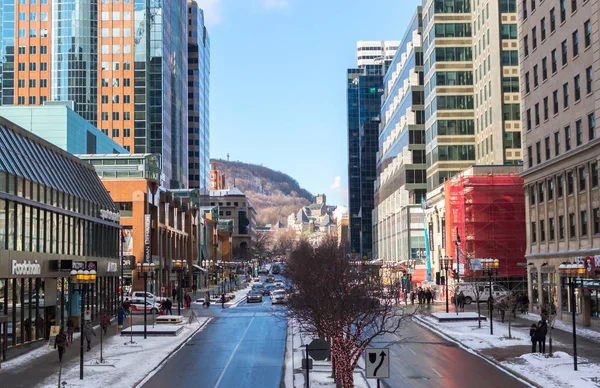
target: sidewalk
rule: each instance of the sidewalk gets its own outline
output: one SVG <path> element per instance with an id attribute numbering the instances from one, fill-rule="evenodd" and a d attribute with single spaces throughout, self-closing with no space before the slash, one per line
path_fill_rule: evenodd
<path id="1" fill-rule="evenodd" d="M 129 344 L 130 337 L 122 337 L 116 333 L 115 322 L 109 327 L 108 332 L 103 338 L 103 355 L 107 362 L 100 364 L 100 331 L 99 327 L 94 328 L 97 336 L 93 338 L 91 351 L 84 353 L 84 381 L 79 380 L 79 363 L 80 345 L 78 333 L 74 337 L 73 343 L 69 345 L 63 357 L 61 381 L 66 382 L 65 387 L 99 387 L 109 385 L 115 385 L 121 387 L 132 387 L 166 358 L 172 351 L 209 320 L 205 318 L 198 318 L 198 322 L 185 326 L 183 332 L 176 337 L 150 337 L 145 340 L 140 337 L 133 337 L 134 344 Z M 59 363 L 57 351 L 46 346 L 43 347 L 3 364 L 0 374 L 1 387 L 9 388 L 56 387 L 58 381 Z M 143 315 L 133 317 L 133 325 L 143 323 Z M 125 326 L 129 327 L 129 318 Z"/>
<path id="2" fill-rule="evenodd" d="M 510 373 L 515 374 L 524 380 L 532 386 L 545 387 L 597 387 L 596 381 L 600 381 L 600 353 L 598 349 L 598 343 L 592 339 L 578 336 L 578 360 L 579 368 L 578 372 L 573 372 L 572 341 L 572 334 L 559 329 L 553 330 L 553 349 L 554 357 L 550 358 L 540 354 L 531 354 L 531 344 L 529 336 L 529 329 L 534 319 L 536 323 L 538 317 L 533 315 L 527 318 L 521 317 L 514 319 L 511 328 L 513 339 L 508 339 L 508 322 L 503 323 L 495 317 L 494 322 L 494 336 L 490 335 L 490 322 L 482 322 L 480 329 L 476 322 L 457 322 L 439 323 L 429 311 L 414 317 L 416 322 L 444 338 L 456 343 Z M 550 350 L 547 336 L 546 347 L 546 353 Z"/>

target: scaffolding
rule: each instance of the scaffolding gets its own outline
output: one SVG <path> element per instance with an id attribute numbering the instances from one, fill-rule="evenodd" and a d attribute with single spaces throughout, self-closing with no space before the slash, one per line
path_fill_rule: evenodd
<path id="1" fill-rule="evenodd" d="M 460 251 L 460 263 L 466 265 L 466 260 L 474 258 L 497 258 L 500 262 L 498 278 L 514 278 L 516 282 L 526 276 L 523 266 L 517 263 L 525 263 L 526 237 L 525 212 L 525 199 L 523 187 L 523 179 L 517 175 L 501 175 L 471 176 L 460 174 L 445 183 L 446 201 L 447 237 L 447 246 L 455 246 L 457 228 L 461 238 Z M 469 274 L 469 266 L 465 265 L 465 276 L 471 276 L 476 274 Z M 456 251 L 451 254 L 455 259 Z"/>

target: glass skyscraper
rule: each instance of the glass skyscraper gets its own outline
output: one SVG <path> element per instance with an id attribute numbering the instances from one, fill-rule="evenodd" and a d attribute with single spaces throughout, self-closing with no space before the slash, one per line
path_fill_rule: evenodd
<path id="1" fill-rule="evenodd" d="M 188 84 L 189 91 L 188 98 L 188 139 L 189 171 L 189 187 L 199 189 L 201 194 L 208 194 L 209 186 L 210 156 L 209 103 L 210 50 L 210 39 L 204 21 L 204 13 L 198 6 L 197 1 L 189 0 L 188 5 Z"/>

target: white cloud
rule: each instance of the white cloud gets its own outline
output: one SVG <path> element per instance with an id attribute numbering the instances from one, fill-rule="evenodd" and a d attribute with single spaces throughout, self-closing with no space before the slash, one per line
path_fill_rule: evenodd
<path id="1" fill-rule="evenodd" d="M 342 177 L 340 176 L 336 176 L 330 186 L 331 194 L 333 194 L 337 196 L 343 202 L 341 203 L 346 203 L 347 199 L 348 191 L 347 185 L 345 185 L 342 181 Z"/>
<path id="2" fill-rule="evenodd" d="M 204 12 L 205 20 L 205 24 L 208 26 L 212 26 L 218 24 L 222 21 L 222 6 L 225 0 L 196 0 L 201 8 Z"/>
<path id="3" fill-rule="evenodd" d="M 261 3 L 263 7 L 269 9 L 273 9 L 278 8 L 278 9 L 282 8 L 286 8 L 290 5 L 289 4 L 288 0 L 261 0 Z"/>
<path id="4" fill-rule="evenodd" d="M 341 176 L 336 176 L 334 179 L 333 183 L 330 185 L 330 189 L 333 190 L 337 191 L 341 189 L 342 185 L 342 180 Z"/>

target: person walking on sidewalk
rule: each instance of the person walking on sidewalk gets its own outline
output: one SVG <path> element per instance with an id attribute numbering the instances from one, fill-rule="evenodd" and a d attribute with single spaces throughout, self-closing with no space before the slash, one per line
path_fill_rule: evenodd
<path id="1" fill-rule="evenodd" d="M 55 340 L 54 349 L 58 349 L 59 361 L 60 362 L 62 362 L 62 358 L 65 351 L 68 346 L 67 336 L 64 332 L 63 328 L 61 327 L 59 332 L 56 337 Z"/>
<path id="2" fill-rule="evenodd" d="M 172 298 L 173 300 L 177 300 L 178 293 L 176 288 L 174 287 L 172 291 Z"/>
<path id="3" fill-rule="evenodd" d="M 538 330 L 537 325 L 534 323 L 533 323 L 530 328 L 530 332 L 529 333 L 532 345 L 532 353 L 536 353 L 536 348 L 538 340 L 538 333 L 537 335 Z"/>
<path id="4" fill-rule="evenodd" d="M 466 299 L 463 292 L 461 290 L 457 298 L 457 304 L 461 312 L 464 312 L 464 308 Z"/>
<path id="5" fill-rule="evenodd" d="M 119 310 L 117 315 L 118 323 L 119 328 L 123 328 L 124 321 L 126 316 L 126 312 L 123 306 L 121 306 Z"/>
<path id="6" fill-rule="evenodd" d="M 75 328 L 75 325 L 72 317 L 69 317 L 68 321 L 67 322 L 67 339 L 69 343 L 73 343 L 73 336 Z"/>
<path id="7" fill-rule="evenodd" d="M 90 321 L 87 321 L 84 325 L 83 331 L 82 335 L 83 334 L 87 342 L 87 351 L 90 351 L 92 338 L 92 334 L 95 338 L 96 334 L 94 330 Z"/>
<path id="8" fill-rule="evenodd" d="M 426 292 L 425 290 L 425 297 L 427 305 L 428 306 L 429 306 L 432 300 L 432 293 L 430 289 L 428 288 Z"/>
<path id="9" fill-rule="evenodd" d="M 101 329 L 106 336 L 108 328 L 110 325 L 110 317 L 107 313 L 103 313 L 101 317 Z"/>
<path id="10" fill-rule="evenodd" d="M 545 320 L 542 320 L 538 322 L 538 343 L 539 351 L 540 353 L 545 354 L 545 348 L 546 336 L 548 331 L 547 324 Z"/>
<path id="11" fill-rule="evenodd" d="M 223 293 L 221 299 L 222 307 L 224 310 L 224 305 L 226 300 L 226 296 L 225 293 Z"/>

